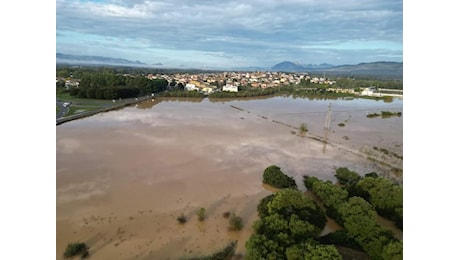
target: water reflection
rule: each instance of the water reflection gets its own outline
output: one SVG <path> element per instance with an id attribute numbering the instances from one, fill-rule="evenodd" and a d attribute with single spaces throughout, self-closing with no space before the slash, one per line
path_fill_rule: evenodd
<path id="1" fill-rule="evenodd" d="M 402 109 L 402 100 L 390 102 L 360 99 L 314 100 L 289 96 L 273 96 L 269 97 L 216 100 L 189 98 L 157 98 L 139 103 L 137 107 L 132 106 L 63 124 L 56 129 L 56 187 L 58 192 L 56 214 L 57 220 L 57 255 L 63 255 L 59 250 L 65 248 L 67 242 L 95 236 L 99 231 L 107 235 L 108 242 L 120 226 L 139 243 L 150 243 L 165 251 L 155 259 L 164 259 L 168 256 L 180 257 L 181 247 L 194 248 L 199 246 L 207 252 L 215 250 L 217 240 L 228 240 L 228 220 L 221 217 L 223 212 L 230 211 L 247 216 L 244 220 L 251 224 L 257 216 L 257 202 L 270 193 L 261 183 L 263 171 L 267 166 L 275 164 L 301 184 L 303 175 L 315 176 L 321 179 L 335 181 L 334 173 L 336 167 L 347 167 L 359 173 L 382 172 L 379 165 L 365 156 L 359 156 L 347 150 L 361 151 L 375 157 L 384 148 L 391 153 L 402 155 L 402 116 L 385 119 L 369 119 L 365 116 L 371 111 Z M 310 134 L 322 135 L 330 102 L 332 110 L 329 139 L 337 145 L 328 145 L 326 153 L 322 153 L 323 143 L 311 138 L 300 138 L 294 128 L 305 122 Z M 197 238 L 196 217 L 178 233 L 176 217 L 182 213 L 193 217 L 198 207 L 204 207 L 210 215 L 206 222 L 206 234 Z M 137 251 L 137 243 L 126 242 L 122 243 L 118 240 L 97 252 L 100 259 L 116 259 L 113 255 Z M 252 232 L 251 225 L 245 225 L 239 238 L 244 242 Z M 191 237 L 190 242 L 183 244 L 171 242 L 182 237 Z M 331 225 L 329 230 L 335 230 L 337 226 Z M 337 123 L 344 123 L 344 127 L 338 127 Z M 172 244 L 178 248 L 167 249 Z"/>

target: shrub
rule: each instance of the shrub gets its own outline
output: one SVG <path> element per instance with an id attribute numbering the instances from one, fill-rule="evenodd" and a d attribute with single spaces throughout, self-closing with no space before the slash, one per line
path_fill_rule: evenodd
<path id="1" fill-rule="evenodd" d="M 352 185 L 357 183 L 361 178 L 361 177 L 359 174 L 344 167 L 339 167 L 341 168 L 336 169 L 336 173 L 335 176 L 338 180 L 340 184 L 345 185 Z"/>
<path id="2" fill-rule="evenodd" d="M 299 135 L 303 137 L 304 137 L 307 132 L 308 132 L 307 125 L 305 123 L 301 123 L 301 124 L 299 128 Z"/>
<path id="3" fill-rule="evenodd" d="M 230 225 L 229 229 L 237 231 L 242 229 L 243 225 L 242 218 L 233 214 L 232 214 L 229 219 L 229 223 Z"/>
<path id="4" fill-rule="evenodd" d="M 270 185 L 276 188 L 292 188 L 297 189 L 297 186 L 295 181 L 293 178 L 286 175 L 281 171 L 279 167 L 275 165 L 271 165 L 264 170 L 263 177 L 263 183 Z"/>
<path id="5" fill-rule="evenodd" d="M 199 208 L 201 209 L 197 211 L 197 214 L 199 221 L 203 221 L 206 217 L 205 208 Z"/>
<path id="6" fill-rule="evenodd" d="M 64 253 L 64 257 L 67 258 L 73 257 L 79 255 L 81 255 L 82 258 L 85 258 L 89 256 L 89 251 L 88 253 L 89 248 L 88 247 L 85 243 L 81 242 L 77 242 L 75 243 L 69 243 Z"/>
<path id="7" fill-rule="evenodd" d="M 187 222 L 187 219 L 185 215 L 183 214 L 181 214 L 178 218 L 177 216 L 177 221 L 181 224 L 183 224 Z"/>

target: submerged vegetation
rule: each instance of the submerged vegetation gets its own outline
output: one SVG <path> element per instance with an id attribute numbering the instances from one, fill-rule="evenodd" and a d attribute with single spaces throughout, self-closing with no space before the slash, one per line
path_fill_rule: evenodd
<path id="1" fill-rule="evenodd" d="M 89 257 L 89 248 L 85 243 L 81 242 L 77 242 L 75 243 L 70 243 L 68 244 L 64 253 L 64 257 L 67 258 L 71 258 L 79 255 L 82 257 L 80 258 L 85 258 Z"/>
<path id="2" fill-rule="evenodd" d="M 393 236 L 392 231 L 379 225 L 377 221 L 377 215 L 392 219 L 402 230 L 402 186 L 395 184 L 373 172 L 362 177 L 358 173 L 342 167 L 336 170 L 335 176 L 338 180 L 337 184 L 310 176 L 304 176 L 304 183 L 306 188 L 314 193 L 326 209 L 325 213 L 317 202 L 296 189 L 283 189 L 262 199 L 257 208 L 260 219 L 253 223 L 254 233 L 245 244 L 247 251 L 246 259 L 342 259 L 343 249 L 358 250 L 366 253 L 370 259 L 382 260 L 391 259 L 402 259 L 402 242 Z M 326 223 L 326 215 L 335 220 L 343 229 L 321 236 L 319 235 Z M 267 168 L 282 172 L 277 166 L 273 165 Z"/>
<path id="3" fill-rule="evenodd" d="M 219 251 L 209 256 L 186 258 L 189 260 L 231 260 L 235 252 L 237 244 L 237 241 L 231 241 L 229 244 Z"/>
<path id="4" fill-rule="evenodd" d="M 307 125 L 305 123 L 301 123 L 301 125 L 299 127 L 299 135 L 302 137 L 304 137 L 307 132 L 308 132 Z"/>
<path id="5" fill-rule="evenodd" d="M 385 111 L 381 111 L 380 115 L 379 113 L 375 113 L 369 114 L 367 116 L 368 118 L 372 118 L 381 116 L 383 118 L 388 118 L 394 116 L 398 116 L 399 118 L 402 114 L 402 112 L 395 112 Z"/>
<path id="6" fill-rule="evenodd" d="M 294 179 L 293 178 L 288 176 L 281 171 L 280 167 L 279 167 L 275 165 L 271 165 L 264 170 L 263 177 L 263 183 L 270 185 L 276 188 L 297 188 L 297 186 Z"/>

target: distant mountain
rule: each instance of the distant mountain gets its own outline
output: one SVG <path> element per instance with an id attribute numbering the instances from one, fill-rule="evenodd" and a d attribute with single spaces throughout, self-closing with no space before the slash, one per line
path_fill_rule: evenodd
<path id="1" fill-rule="evenodd" d="M 230 69 L 237 71 L 267 71 L 271 69 L 267 67 L 266 67 L 233 67 Z"/>
<path id="2" fill-rule="evenodd" d="M 403 62 L 380 62 L 362 63 L 355 65 L 343 65 L 335 66 L 330 64 L 324 63 L 318 65 L 308 64 L 310 65 L 305 65 L 288 61 L 284 61 L 275 65 L 271 69 L 272 71 L 289 72 L 305 72 L 312 73 L 317 72 L 326 73 L 330 75 L 341 76 L 373 76 L 377 77 L 386 78 L 402 79 L 403 75 Z"/>
<path id="3" fill-rule="evenodd" d="M 279 63 L 270 68 L 270 70 L 274 71 L 287 72 L 302 72 L 313 71 L 329 69 L 334 67 L 334 65 L 323 63 L 318 65 L 316 64 L 309 64 L 307 65 L 288 61 L 284 61 L 284 62 Z"/>
<path id="4" fill-rule="evenodd" d="M 403 74 L 403 62 L 374 62 L 370 63 L 362 63 L 355 65 L 343 65 L 334 67 L 324 71 L 338 75 L 367 76 L 384 76 L 396 78 L 401 78 L 402 80 Z"/>
<path id="5" fill-rule="evenodd" d="M 273 66 L 270 70 L 274 71 L 287 72 L 299 72 L 303 71 L 304 72 L 306 71 L 306 67 L 300 64 L 291 62 L 289 61 L 284 61 Z"/>
<path id="6" fill-rule="evenodd" d="M 104 65 L 102 64 L 111 65 L 146 65 L 148 64 L 135 60 L 137 61 L 132 61 L 124 59 L 98 56 L 73 55 L 58 53 L 56 53 L 56 63 L 60 63 L 83 64 L 97 64 Z"/>

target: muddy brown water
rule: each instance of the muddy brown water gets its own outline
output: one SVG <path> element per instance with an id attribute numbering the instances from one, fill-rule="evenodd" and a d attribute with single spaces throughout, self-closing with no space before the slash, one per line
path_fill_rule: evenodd
<path id="1" fill-rule="evenodd" d="M 347 167 L 362 174 L 373 171 L 391 173 L 388 167 L 366 158 L 366 152 L 377 146 L 402 156 L 402 117 L 367 119 L 367 114 L 385 110 L 402 112 L 402 100 L 387 102 L 361 99 L 347 100 L 314 100 L 286 97 L 273 97 L 262 99 L 208 101 L 208 99 L 158 99 L 146 101 L 133 106 L 66 123 L 56 127 L 56 257 L 61 260 L 67 243 L 81 240 L 88 244 L 93 259 L 175 259 L 209 254 L 223 247 L 232 240 L 239 240 L 236 253 L 245 254 L 244 243 L 252 233 L 251 225 L 257 218 L 257 203 L 272 192 L 261 184 L 263 169 L 275 163 L 287 174 L 293 177 L 303 189 L 302 176 L 306 174 L 333 181 L 336 167 Z M 330 139 L 336 146 L 326 145 L 316 140 L 296 134 L 296 127 L 306 122 L 310 134 L 322 136 L 329 104 L 332 109 Z M 222 216 L 226 212 L 232 212 L 243 218 L 244 226 L 240 232 L 228 231 L 228 220 Z M 202 207 L 206 209 L 206 220 L 199 222 L 195 212 Z M 175 219 L 183 213 L 189 220 L 181 226 Z M 327 229 L 332 231 L 338 228 L 331 222 Z M 402 168 L 402 160 L 391 162 Z"/>

